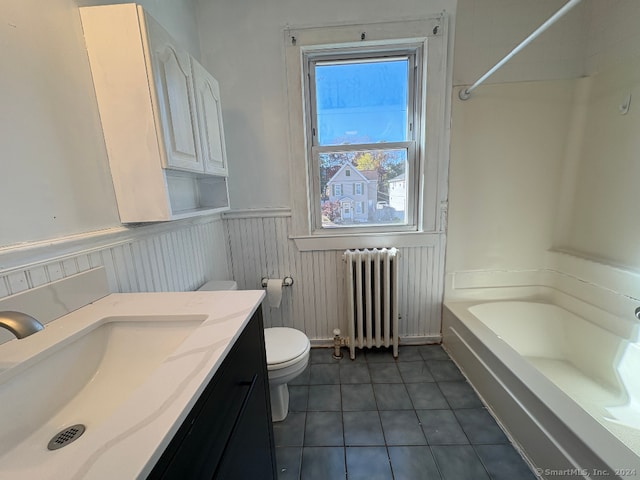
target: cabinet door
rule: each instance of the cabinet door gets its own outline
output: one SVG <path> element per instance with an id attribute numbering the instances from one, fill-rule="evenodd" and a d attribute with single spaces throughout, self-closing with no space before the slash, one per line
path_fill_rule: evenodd
<path id="1" fill-rule="evenodd" d="M 242 480 L 246 479 L 273 480 L 277 478 L 267 370 L 262 317 L 260 309 L 253 316 L 211 381 L 202 394 L 146 480 L 176 480 L 191 479 Z"/>
<path id="2" fill-rule="evenodd" d="M 272 428 L 271 424 L 271 412 L 264 408 L 266 404 L 263 392 L 268 391 L 267 380 L 261 378 L 256 381 L 255 387 L 249 391 L 244 400 L 243 409 L 225 449 L 225 453 L 217 469 L 213 480 L 242 479 L 276 480 L 277 476 L 274 472 L 275 464 L 273 460 L 273 450 L 266 447 L 272 442 L 269 436 Z"/>
<path id="3" fill-rule="evenodd" d="M 189 55 L 177 47 L 167 32 L 147 14 L 144 21 L 147 28 L 152 71 L 150 82 L 154 88 L 157 118 L 161 126 L 165 168 L 173 168 L 203 173 L 204 169 L 199 152 L 192 74 Z"/>
<path id="4" fill-rule="evenodd" d="M 192 68 L 194 80 L 195 94 L 202 158 L 205 172 L 218 175 L 227 175 L 226 153 L 218 82 L 198 63 L 192 59 Z"/>

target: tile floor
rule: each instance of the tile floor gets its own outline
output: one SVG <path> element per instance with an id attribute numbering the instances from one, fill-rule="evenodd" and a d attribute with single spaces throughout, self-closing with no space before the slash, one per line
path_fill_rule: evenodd
<path id="1" fill-rule="evenodd" d="M 312 349 L 309 367 L 290 384 L 290 413 L 285 421 L 274 424 L 279 479 L 324 480 L 406 480 L 433 479 L 456 480 L 532 480 L 536 478 L 482 404 L 455 365 L 439 345 L 400 347 L 398 361 L 394 360 L 390 350 L 358 350 L 355 361 L 349 360 L 347 351 L 343 360 L 333 360 L 330 349 Z"/>

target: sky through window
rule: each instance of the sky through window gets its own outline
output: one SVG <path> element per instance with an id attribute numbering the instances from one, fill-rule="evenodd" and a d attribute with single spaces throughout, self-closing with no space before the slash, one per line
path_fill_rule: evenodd
<path id="1" fill-rule="evenodd" d="M 318 137 L 318 145 L 331 145 L 404 141 L 408 140 L 407 124 L 408 82 L 408 59 L 395 59 L 345 63 L 318 63 L 315 68 L 316 106 Z"/>

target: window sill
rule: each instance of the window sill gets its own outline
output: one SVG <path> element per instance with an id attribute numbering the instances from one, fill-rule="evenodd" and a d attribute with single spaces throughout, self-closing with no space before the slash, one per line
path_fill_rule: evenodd
<path id="1" fill-rule="evenodd" d="M 291 236 L 290 239 L 294 240 L 299 251 L 315 251 L 338 250 L 371 248 L 398 247 L 412 247 L 435 246 L 439 243 L 444 232 L 408 232 L 404 233 L 395 232 L 391 233 L 358 233 L 358 234 L 330 235 Z"/>

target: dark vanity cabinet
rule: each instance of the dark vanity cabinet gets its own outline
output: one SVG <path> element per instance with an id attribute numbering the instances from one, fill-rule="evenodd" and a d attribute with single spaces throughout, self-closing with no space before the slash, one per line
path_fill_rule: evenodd
<path id="1" fill-rule="evenodd" d="M 155 466 L 148 479 L 169 479 L 190 480 L 211 479 L 230 480 L 277 479 L 271 414 L 262 317 L 260 308 L 254 315 L 209 384 Z"/>

